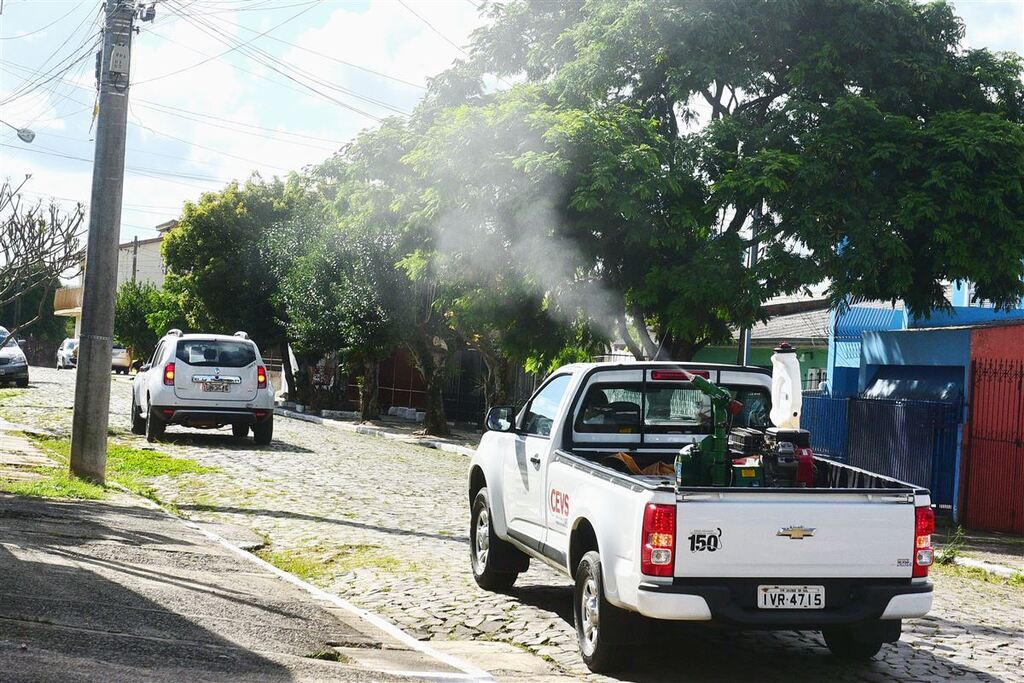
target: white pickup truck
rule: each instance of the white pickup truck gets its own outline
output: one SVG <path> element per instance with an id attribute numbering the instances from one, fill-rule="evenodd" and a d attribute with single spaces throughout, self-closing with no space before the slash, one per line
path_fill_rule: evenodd
<path id="1" fill-rule="evenodd" d="M 702 364 L 641 362 L 567 365 L 552 373 L 522 409 L 492 408 L 487 415 L 487 430 L 471 462 L 469 482 L 471 562 L 476 583 L 490 591 L 508 590 L 534 557 L 574 578 L 574 617 L 582 658 L 597 673 L 626 666 L 631 648 L 625 647 L 642 619 L 705 621 L 740 628 L 820 631 L 835 657 L 872 658 L 884 644 L 899 640 L 902 619 L 925 616 L 932 604 L 932 585 L 928 579 L 934 518 L 928 490 L 815 456 L 812 486 L 693 486 L 680 485 L 670 467 L 681 447 L 708 438 L 710 400 L 685 379 L 695 372 L 727 391 L 744 406 L 733 416 L 731 427 L 768 428 L 771 378 L 766 371 L 748 367 Z M 640 474 L 624 469 L 619 452 L 627 453 Z"/>

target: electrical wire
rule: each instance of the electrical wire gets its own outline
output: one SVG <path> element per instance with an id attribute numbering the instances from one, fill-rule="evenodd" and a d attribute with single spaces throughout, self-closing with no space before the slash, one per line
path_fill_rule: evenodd
<path id="1" fill-rule="evenodd" d="M 258 48 L 250 46 L 246 49 L 257 51 L 260 55 L 296 72 L 323 86 L 350 96 L 365 102 L 376 105 L 398 114 L 409 115 L 407 111 L 379 99 L 363 95 L 355 91 L 318 78 L 306 71 L 285 65 L 272 55 Z M 298 92 L 304 92 L 300 89 L 294 87 L 260 73 L 249 70 L 231 62 L 225 61 L 227 65 L 236 70 Z M 212 58 L 217 58 L 208 54 L 154 31 L 149 31 L 149 34 L 178 45 L 198 54 Z M 213 37 L 224 44 L 229 44 L 218 35 Z M 242 54 L 249 56 L 248 52 L 243 51 Z"/>
<path id="2" fill-rule="evenodd" d="M 268 35 L 267 38 L 274 41 L 300 50 L 335 62 L 345 66 L 353 68 L 405 85 L 422 90 L 426 90 L 425 86 L 394 76 L 357 64 L 344 60 L 339 59 L 331 55 L 311 49 L 296 43 L 290 42 L 272 35 Z M 219 19 L 220 22 L 234 26 L 250 32 L 256 32 L 256 30 L 240 24 L 223 19 Z"/>
<path id="3" fill-rule="evenodd" d="M 281 140 L 279 136 L 289 136 L 308 140 L 325 142 L 338 146 L 345 145 L 345 141 L 266 127 L 173 106 L 141 98 L 133 97 L 131 103 L 150 110 L 199 124 L 248 135 L 282 144 L 301 146 L 322 151 L 327 155 L 335 151 L 325 149 L 320 145 L 313 145 L 291 140 Z M 63 98 L 83 106 L 86 108 L 75 112 L 93 110 L 93 105 L 82 102 L 69 96 Z M 0 65 L 28 71 L 27 67 L 0 59 Z M 92 93 L 94 89 L 69 81 L 64 80 L 70 87 L 88 91 Z M 272 133 L 275 137 L 238 128 L 251 128 Z M 218 125 L 202 119 L 210 119 L 231 125 Z"/>
<path id="4" fill-rule="evenodd" d="M 206 20 L 191 16 L 183 16 L 186 21 L 203 32 L 226 45 L 233 46 L 228 52 L 236 49 L 242 54 L 309 91 L 327 101 L 359 114 L 376 122 L 381 123 L 383 119 L 325 93 L 317 88 L 286 72 L 281 68 L 290 68 L 272 56 L 268 59 L 261 59 L 257 50 L 248 49 L 247 45 L 256 38 L 240 43 L 236 39 L 234 44 Z M 307 78 L 321 84 L 325 84 L 314 77 L 307 74 Z M 338 86 L 327 84 L 331 89 L 340 90 Z M 167 5 L 172 11 L 176 11 L 172 5 Z M 302 70 L 295 70 L 301 74 Z"/>
<path id="5" fill-rule="evenodd" d="M 232 47 L 227 50 L 216 55 L 211 56 L 201 61 L 169 73 L 138 81 L 133 82 L 132 85 L 140 85 L 146 83 L 152 82 L 188 71 L 218 58 L 223 57 L 239 49 L 272 31 L 290 22 L 314 8 L 316 4 L 311 4 L 285 20 L 260 33 L 247 41 Z"/>
<path id="6" fill-rule="evenodd" d="M 42 27 L 29 32 L 11 36 L 0 36 L 0 41 L 12 40 L 31 36 L 39 33 L 58 23 L 69 16 L 85 4 L 87 0 L 83 0 L 66 13 L 62 15 L 58 18 Z"/>
<path id="7" fill-rule="evenodd" d="M 468 57 L 471 56 L 462 47 L 449 38 L 432 24 L 432 23 L 412 9 L 404 0 L 396 0 L 400 5 L 429 28 L 436 34 L 464 55 Z"/>
<path id="8" fill-rule="evenodd" d="M 98 36 L 92 34 L 88 30 L 84 40 L 66 57 L 45 72 L 43 70 L 78 33 L 91 19 L 95 20 L 103 6 L 99 5 L 95 13 L 88 14 L 34 72 L 25 78 L 0 104 L 7 104 L 32 92 L 47 83 L 49 79 L 61 77 L 76 64 L 93 52 L 93 47 L 98 41 Z M 68 60 L 75 60 L 63 68 L 60 73 L 56 73 Z"/>
<path id="9" fill-rule="evenodd" d="M 182 172 L 177 172 L 164 169 L 157 169 L 125 165 L 125 169 L 137 173 L 157 177 L 178 178 L 227 184 L 233 180 Z M 50 148 L 38 146 L 26 147 L 0 143 L 0 147 L 14 149 L 21 151 L 68 159 L 91 164 L 95 161 L 90 158 L 69 154 Z"/>

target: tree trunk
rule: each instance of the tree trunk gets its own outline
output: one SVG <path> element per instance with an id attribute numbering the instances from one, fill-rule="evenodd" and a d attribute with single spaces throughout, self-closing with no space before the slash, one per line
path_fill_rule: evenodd
<path id="1" fill-rule="evenodd" d="M 623 317 L 616 320 L 617 331 L 622 338 L 628 350 L 634 357 L 638 361 L 646 359 L 645 354 L 635 342 L 632 338 L 625 319 L 625 314 Z"/>
<path id="2" fill-rule="evenodd" d="M 360 391 L 360 402 L 361 420 L 366 421 L 377 420 L 380 416 L 379 393 L 379 380 L 378 376 L 379 366 L 379 360 L 366 360 L 364 364 L 364 371 Z"/>
<path id="3" fill-rule="evenodd" d="M 670 350 L 670 354 L 671 360 L 683 362 L 692 360 L 694 355 L 706 346 L 706 342 L 702 341 L 684 340 L 669 340 L 668 346 Z"/>
<path id="4" fill-rule="evenodd" d="M 435 343 L 436 336 L 427 333 L 418 335 L 418 338 L 408 344 L 408 348 L 421 375 L 426 386 L 426 401 L 424 427 L 427 434 L 437 436 L 446 436 L 450 434 L 447 424 L 442 396 L 448 353 L 447 347 Z"/>
<path id="5" fill-rule="evenodd" d="M 295 383 L 295 375 L 292 367 L 287 337 L 284 336 L 281 343 L 282 355 L 282 366 L 287 389 L 287 394 L 286 398 L 289 400 L 294 400 L 297 389 Z"/>
<path id="6" fill-rule="evenodd" d="M 631 311 L 633 326 L 641 342 L 644 351 L 648 359 L 656 359 L 659 351 L 658 346 L 651 337 L 647 328 L 645 319 L 641 311 L 638 306 L 633 306 Z"/>
<path id="7" fill-rule="evenodd" d="M 494 406 L 509 405 L 510 401 L 511 383 L 510 379 L 512 364 L 507 358 L 491 348 L 481 345 L 476 348 L 480 353 L 485 365 L 486 373 L 484 379 L 485 410 L 488 410 Z"/>
<path id="8" fill-rule="evenodd" d="M 447 436 L 451 433 L 447 425 L 442 396 L 443 382 L 435 376 L 434 381 L 426 380 L 426 405 L 424 426 L 426 434 L 437 436 Z"/>

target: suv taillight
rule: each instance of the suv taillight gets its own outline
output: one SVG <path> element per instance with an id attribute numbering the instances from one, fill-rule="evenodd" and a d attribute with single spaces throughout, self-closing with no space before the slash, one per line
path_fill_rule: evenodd
<path id="1" fill-rule="evenodd" d="M 913 568 L 912 577 L 928 577 L 929 567 L 933 562 L 934 554 L 931 545 L 931 536 L 935 528 L 934 510 L 929 506 L 915 507 L 915 539 Z"/>
<path id="2" fill-rule="evenodd" d="M 261 366 L 257 366 L 257 374 L 258 388 L 267 388 L 267 375 L 265 367 Z"/>
<path id="3" fill-rule="evenodd" d="M 163 381 L 164 385 L 169 386 L 174 386 L 175 370 L 175 363 L 168 363 L 164 369 Z"/>
<path id="4" fill-rule="evenodd" d="M 675 546 L 676 518 L 676 506 L 672 504 L 651 504 L 646 505 L 643 519 L 641 557 L 641 572 L 647 575 L 669 577 L 673 576 L 673 562 Z"/>

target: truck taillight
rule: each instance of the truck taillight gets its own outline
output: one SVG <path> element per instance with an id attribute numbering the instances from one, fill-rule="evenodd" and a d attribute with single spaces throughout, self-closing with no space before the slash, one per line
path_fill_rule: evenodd
<path id="1" fill-rule="evenodd" d="M 163 380 L 164 385 L 170 386 L 174 386 L 175 370 L 175 363 L 169 363 L 165 366 Z"/>
<path id="2" fill-rule="evenodd" d="M 267 388 L 267 375 L 265 367 L 261 366 L 258 366 L 257 371 L 258 388 Z"/>
<path id="3" fill-rule="evenodd" d="M 931 536 L 935 528 L 934 510 L 929 506 L 915 507 L 915 540 L 913 570 L 912 577 L 928 577 L 929 567 L 933 562 L 934 553 L 931 544 Z"/>
<path id="4" fill-rule="evenodd" d="M 676 506 L 672 504 L 651 504 L 646 505 L 643 519 L 641 557 L 641 572 L 646 575 L 671 577 L 673 573 L 673 562 L 675 546 L 676 518 Z"/>

